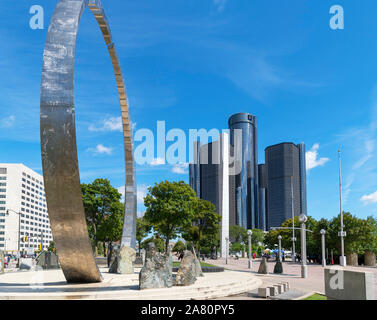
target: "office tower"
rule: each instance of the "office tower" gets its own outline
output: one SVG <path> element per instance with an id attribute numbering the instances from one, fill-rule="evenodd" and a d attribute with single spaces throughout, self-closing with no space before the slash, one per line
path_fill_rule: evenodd
<path id="1" fill-rule="evenodd" d="M 234 186 L 235 190 L 236 218 L 236 224 L 248 229 L 258 228 L 260 224 L 259 220 L 258 179 L 258 167 L 257 163 L 258 159 L 257 148 L 257 124 L 256 117 L 247 113 L 238 113 L 231 116 L 228 121 L 230 132 L 230 143 L 234 148 L 237 144 L 235 132 L 237 129 L 241 130 L 242 141 L 240 150 L 241 166 L 241 172 L 235 176 Z"/>
<path id="2" fill-rule="evenodd" d="M 267 168 L 265 164 L 262 164 L 258 165 L 258 181 L 259 191 L 258 195 L 259 199 L 259 222 L 258 229 L 260 229 L 264 231 L 266 231 L 267 219 L 266 213 L 267 201 Z"/>
<path id="3" fill-rule="evenodd" d="M 38 249 L 39 245 L 43 243 L 43 249 L 48 249 L 49 243 L 53 240 L 51 232 L 45 196 L 43 181 L 43 177 L 22 164 L 0 164 L 0 250 L 16 253 L 19 249 L 31 253 Z"/>
<path id="4" fill-rule="evenodd" d="M 305 155 L 305 146 L 303 143 L 298 145 L 291 143 L 281 143 L 276 145 L 270 146 L 265 149 L 265 157 L 267 172 L 267 228 L 278 227 L 286 220 L 292 218 L 292 214 L 297 217 L 302 213 L 306 213 L 306 178 Z"/>
<path id="5" fill-rule="evenodd" d="M 229 222 L 230 218 L 229 213 L 230 209 L 229 196 L 229 135 L 226 133 L 222 133 L 219 140 L 201 146 L 198 142 L 194 144 L 194 163 L 190 164 L 189 171 L 189 177 L 190 185 L 196 192 L 199 198 L 209 201 L 215 205 L 217 212 L 221 215 L 220 230 L 220 238 L 221 256 L 225 258 L 226 252 L 226 243 L 225 238 L 229 238 Z"/>

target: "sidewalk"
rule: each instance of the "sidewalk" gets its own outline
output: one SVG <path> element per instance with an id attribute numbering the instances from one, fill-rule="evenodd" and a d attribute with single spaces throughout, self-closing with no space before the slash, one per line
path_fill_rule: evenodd
<path id="1" fill-rule="evenodd" d="M 323 294 L 325 293 L 324 278 L 324 269 L 321 265 L 313 264 L 308 264 L 308 277 L 305 279 L 301 278 L 301 266 L 299 263 L 287 262 L 283 262 L 283 274 L 274 274 L 273 269 L 275 264 L 275 260 L 268 262 L 268 268 L 269 274 L 263 275 L 257 273 L 261 259 L 252 260 L 252 268 L 248 270 L 248 260 L 245 258 L 241 258 L 237 260 L 233 259 L 229 259 L 226 265 L 224 257 L 217 260 L 206 259 L 206 262 L 214 265 L 221 266 L 227 269 L 242 272 L 250 272 L 254 275 L 262 279 L 264 285 L 275 284 L 282 281 L 289 282 L 291 290 L 294 290 L 306 294 L 312 292 L 317 292 Z M 376 298 L 377 296 L 377 268 L 359 267 L 345 267 L 349 269 L 365 271 L 374 273 L 375 286 Z"/>

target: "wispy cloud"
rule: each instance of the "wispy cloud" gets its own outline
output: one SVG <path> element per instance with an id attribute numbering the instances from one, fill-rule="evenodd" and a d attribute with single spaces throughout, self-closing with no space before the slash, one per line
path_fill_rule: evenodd
<path id="1" fill-rule="evenodd" d="M 174 165 L 171 171 L 176 174 L 188 174 L 188 173 L 187 169 L 189 165 L 188 163 L 183 163 L 185 164 L 180 164 Z"/>
<path id="2" fill-rule="evenodd" d="M 364 204 L 365 205 L 371 204 L 373 203 L 377 203 L 377 191 L 371 194 L 362 196 L 361 199 L 361 200 Z"/>
<path id="3" fill-rule="evenodd" d="M 91 124 L 88 129 L 93 132 L 106 131 L 118 131 L 122 132 L 122 121 L 121 117 L 109 117 L 111 118 L 104 119 L 102 123 L 98 126 Z"/>
<path id="4" fill-rule="evenodd" d="M 310 150 L 306 152 L 306 167 L 307 171 L 319 166 L 323 166 L 331 159 L 323 157 L 321 158 L 320 159 L 318 149 L 319 151 L 319 144 L 317 143 L 315 143 Z"/>
<path id="5" fill-rule="evenodd" d="M 214 6 L 215 4 L 216 9 L 218 12 L 222 12 L 225 8 L 225 6 L 227 2 L 227 0 L 213 0 Z"/>
<path id="6" fill-rule="evenodd" d="M 12 115 L 5 118 L 1 119 L 0 120 L 0 127 L 4 128 L 8 128 L 12 127 L 15 123 L 16 117 Z"/>
<path id="7" fill-rule="evenodd" d="M 105 145 L 99 144 L 95 147 L 97 148 L 90 148 L 86 150 L 95 154 L 104 154 L 111 155 L 114 148 L 108 147 L 103 146 Z"/>

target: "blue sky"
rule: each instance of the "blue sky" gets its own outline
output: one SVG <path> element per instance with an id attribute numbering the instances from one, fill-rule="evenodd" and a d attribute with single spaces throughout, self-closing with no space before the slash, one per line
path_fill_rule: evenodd
<path id="1" fill-rule="evenodd" d="M 189 129 L 226 129 L 229 116 L 238 112 L 249 112 L 258 117 L 259 161 L 264 162 L 264 147 L 284 141 L 306 142 L 310 167 L 307 174 L 308 192 L 308 213 L 316 218 L 331 217 L 339 213 L 338 173 L 337 150 L 342 149 L 344 208 L 360 217 L 377 214 L 377 76 L 377 39 L 377 2 L 373 0 L 355 1 L 313 0 L 266 1 L 238 0 L 159 0 L 117 1 L 103 0 L 121 62 L 130 102 L 131 117 L 136 129 L 146 128 L 156 131 L 156 121 L 166 121 L 166 129 L 179 128 L 188 133 Z M 45 0 L 1 0 L 0 5 L 2 16 L 0 24 L 0 145 L 0 162 L 12 162 L 23 163 L 41 173 L 39 137 L 39 93 L 43 48 L 49 22 L 57 1 Z M 124 185 L 124 162 L 122 134 L 119 129 L 119 107 L 112 67 L 101 34 L 91 13 L 87 11 L 83 17 L 78 38 L 76 69 L 76 110 L 80 169 L 82 181 L 89 182 L 98 177 L 107 177 L 116 188 Z M 140 200 L 149 185 L 162 180 L 188 180 L 187 170 L 184 166 L 159 165 L 137 166 L 137 179 Z M 45 30 L 32 30 L 29 26 L 29 8 L 37 3 L 45 9 Z M 334 31 L 329 28 L 330 7 L 336 4 L 344 6 L 345 29 Z M 143 207 L 140 203 L 138 210 L 142 213 Z"/>

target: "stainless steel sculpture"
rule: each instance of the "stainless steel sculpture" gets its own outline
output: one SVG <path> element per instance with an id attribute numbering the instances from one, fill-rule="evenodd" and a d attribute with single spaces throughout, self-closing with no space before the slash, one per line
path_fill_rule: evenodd
<path id="1" fill-rule="evenodd" d="M 74 90 L 74 67 L 76 40 L 80 19 L 86 7 L 92 11 L 98 23 L 109 51 L 114 70 L 119 96 L 122 116 L 125 152 L 126 179 L 125 194 L 125 218 L 122 239 L 122 243 L 135 249 L 136 219 L 136 192 L 131 124 L 125 87 L 119 62 L 112 39 L 110 28 L 102 6 L 100 0 L 60 0 L 57 4 L 49 28 L 45 46 L 42 75 L 41 90 L 41 106 L 40 123 L 42 162 L 46 197 L 52 231 L 62 269 L 68 282 L 100 282 L 102 278 L 95 261 L 89 239 L 82 199 L 77 155 L 75 121 Z"/>

